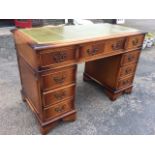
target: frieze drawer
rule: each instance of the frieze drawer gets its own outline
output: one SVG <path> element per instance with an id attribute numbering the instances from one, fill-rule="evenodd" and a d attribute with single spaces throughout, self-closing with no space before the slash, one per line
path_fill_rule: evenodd
<path id="1" fill-rule="evenodd" d="M 74 63 L 74 62 L 76 59 L 76 49 L 71 47 L 67 47 L 69 48 L 59 48 L 54 50 L 50 50 L 44 51 L 40 54 L 41 66 L 42 67 L 50 67 L 64 65 L 68 63 Z"/>
<path id="2" fill-rule="evenodd" d="M 85 44 L 81 46 L 80 47 L 80 54 L 82 58 L 91 58 L 95 56 L 99 56 L 97 55 L 104 53 L 104 46 L 105 46 L 104 42 L 96 42 L 98 43 L 93 43 Z"/>
<path id="3" fill-rule="evenodd" d="M 114 52 L 123 50 L 125 48 L 125 44 L 126 38 L 116 38 L 118 39 L 107 40 L 105 43 L 105 53 Z"/>
<path id="4" fill-rule="evenodd" d="M 128 43 L 127 47 L 128 49 L 140 47 L 142 46 L 143 42 L 145 36 L 143 35 L 135 35 L 137 36 L 132 36 L 128 38 Z"/>

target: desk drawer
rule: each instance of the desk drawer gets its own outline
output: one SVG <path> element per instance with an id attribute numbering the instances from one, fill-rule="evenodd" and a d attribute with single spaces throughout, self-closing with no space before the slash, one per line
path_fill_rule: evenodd
<path id="1" fill-rule="evenodd" d="M 136 63 L 134 63 L 134 64 L 122 67 L 121 68 L 119 74 L 120 79 L 121 78 L 129 75 L 134 73 L 136 68 Z"/>
<path id="2" fill-rule="evenodd" d="M 53 90 L 51 91 L 46 93 L 46 91 L 43 95 L 44 101 L 44 106 L 48 106 L 64 100 L 70 98 L 74 96 L 75 87 L 74 83 L 73 85 L 67 86 L 67 87 L 55 90 Z"/>
<path id="3" fill-rule="evenodd" d="M 137 36 L 133 36 L 129 37 L 128 43 L 127 46 L 128 49 L 135 48 L 141 46 L 142 46 L 144 38 L 144 35 L 135 35 Z"/>
<path id="4" fill-rule="evenodd" d="M 59 71 L 52 73 L 46 74 L 41 76 L 42 80 L 43 90 L 47 90 L 63 86 L 68 84 L 75 83 L 76 75 L 76 67 L 71 67 L 71 68 Z"/>
<path id="5" fill-rule="evenodd" d="M 130 77 L 126 78 L 125 78 L 121 80 L 119 80 L 117 84 L 117 88 L 119 89 L 127 87 L 131 85 L 133 80 L 133 76 Z"/>
<path id="6" fill-rule="evenodd" d="M 58 66 L 73 62 L 75 61 L 76 57 L 76 52 L 75 48 L 67 47 L 69 48 L 60 48 L 52 50 L 43 51 L 40 55 L 41 59 L 41 65 L 42 67 L 53 66 Z"/>
<path id="7" fill-rule="evenodd" d="M 68 100 L 63 102 L 61 102 L 48 108 L 45 108 L 43 111 L 44 117 L 46 120 L 49 119 L 56 117 L 57 117 L 66 113 L 72 110 L 73 110 L 74 106 L 73 105 L 73 99 Z"/>
<path id="8" fill-rule="evenodd" d="M 99 42 L 97 43 L 91 43 L 82 45 L 80 49 L 80 54 L 82 58 L 90 58 L 98 55 L 103 53 L 104 51 L 104 42 Z"/>
<path id="9" fill-rule="evenodd" d="M 123 55 L 122 59 L 122 63 L 120 64 L 124 65 L 128 65 L 128 64 L 137 62 L 140 54 L 140 51 L 138 50 L 130 52 L 129 52 Z"/>
<path id="10" fill-rule="evenodd" d="M 125 44 L 126 38 L 116 38 L 118 39 L 107 40 L 105 44 L 105 52 L 107 53 L 115 51 L 123 50 L 125 48 Z"/>

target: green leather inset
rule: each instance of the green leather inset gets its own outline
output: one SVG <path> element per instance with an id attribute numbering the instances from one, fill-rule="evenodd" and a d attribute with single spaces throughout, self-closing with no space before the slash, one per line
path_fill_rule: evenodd
<path id="1" fill-rule="evenodd" d="M 126 33 L 135 32 L 139 31 L 136 29 L 130 28 L 118 25 L 106 24 L 94 24 L 90 25 L 86 25 L 70 26 L 62 26 L 52 27 L 54 26 L 48 27 L 33 28 L 21 29 L 19 30 L 29 37 L 34 41 L 39 44 L 52 43 L 61 43 L 71 41 L 75 41 L 79 40 L 90 39 L 100 37 L 104 37 L 112 35 L 116 35 Z"/>

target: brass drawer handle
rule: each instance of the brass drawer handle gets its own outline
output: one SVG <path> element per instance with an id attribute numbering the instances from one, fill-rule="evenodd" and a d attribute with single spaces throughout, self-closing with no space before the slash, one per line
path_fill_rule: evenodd
<path id="1" fill-rule="evenodd" d="M 66 78 L 67 77 L 63 75 L 60 77 L 53 77 L 53 80 L 56 81 L 54 82 L 59 84 L 63 83 L 64 83 L 64 82 Z"/>
<path id="2" fill-rule="evenodd" d="M 64 111 L 65 111 L 66 107 L 66 105 L 64 105 L 60 107 L 57 107 L 53 110 L 56 110 L 54 111 L 60 113 Z"/>
<path id="3" fill-rule="evenodd" d="M 128 57 L 128 61 L 130 61 L 134 60 L 135 57 L 133 55 L 129 55 Z"/>
<path id="4" fill-rule="evenodd" d="M 59 63 L 65 61 L 67 57 L 67 53 L 65 52 L 58 52 L 54 54 L 53 58 L 56 63 Z"/>
<path id="5" fill-rule="evenodd" d="M 87 49 L 87 51 L 88 55 L 93 56 L 91 55 L 96 55 L 99 50 L 98 48 L 94 48 L 93 50 Z"/>
<path id="6" fill-rule="evenodd" d="M 132 45 L 135 46 L 138 44 L 138 39 L 136 38 L 132 41 Z"/>
<path id="7" fill-rule="evenodd" d="M 128 74 L 132 72 L 132 70 L 133 69 L 129 68 L 125 70 L 125 74 Z"/>
<path id="8" fill-rule="evenodd" d="M 113 50 L 117 50 L 121 49 L 123 44 L 123 40 L 119 40 L 121 41 L 118 41 L 114 44 L 112 44 L 112 48 Z"/>
<path id="9" fill-rule="evenodd" d="M 58 92 L 54 94 L 54 96 L 57 100 L 61 100 L 66 96 L 66 92 L 64 91 L 60 91 L 62 92 Z"/>

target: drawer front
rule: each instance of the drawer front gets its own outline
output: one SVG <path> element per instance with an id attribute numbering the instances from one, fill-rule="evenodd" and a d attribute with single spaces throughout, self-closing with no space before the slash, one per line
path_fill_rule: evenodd
<path id="1" fill-rule="evenodd" d="M 76 67 L 74 67 L 72 68 L 60 71 L 46 75 L 43 75 L 42 77 L 43 89 L 46 90 L 47 90 L 63 86 L 68 84 L 75 83 L 76 75 Z"/>
<path id="2" fill-rule="evenodd" d="M 141 46 L 142 46 L 144 38 L 144 35 L 135 35 L 137 36 L 133 36 L 129 37 L 127 47 L 128 49 L 135 48 Z"/>
<path id="3" fill-rule="evenodd" d="M 45 67 L 48 66 L 52 65 L 56 66 L 61 65 L 72 62 L 74 62 L 76 58 L 76 53 L 75 49 L 71 48 L 66 48 L 62 49 L 64 48 L 60 49 L 62 48 L 51 51 L 48 50 L 48 53 L 46 50 L 46 53 L 42 53 L 41 56 L 41 66 Z"/>
<path id="4" fill-rule="evenodd" d="M 44 109 L 44 118 L 46 119 L 50 119 L 56 117 L 57 117 L 70 111 L 73 110 L 73 106 L 74 108 L 73 103 L 73 99 L 69 100 L 68 100 L 64 102 L 61 102 L 48 108 Z"/>
<path id="5" fill-rule="evenodd" d="M 86 44 L 82 46 L 81 45 L 80 52 L 82 54 L 80 54 L 82 58 L 86 58 L 84 57 L 89 58 L 90 56 L 90 58 L 98 55 L 103 53 L 104 51 L 104 42 L 98 42 L 100 43 L 96 43 Z"/>
<path id="6" fill-rule="evenodd" d="M 140 52 L 141 51 L 138 50 L 134 51 L 124 54 L 122 58 L 122 65 L 126 65 L 130 63 L 134 63 L 138 61 L 139 56 Z"/>
<path id="7" fill-rule="evenodd" d="M 134 73 L 136 68 L 136 63 L 134 64 L 122 67 L 121 68 L 119 74 L 120 79 L 122 77 L 127 76 Z"/>
<path id="8" fill-rule="evenodd" d="M 107 53 L 115 51 L 122 50 L 125 48 L 125 43 L 126 39 L 124 38 L 119 38 L 117 39 L 107 40 L 105 44 L 105 52 Z"/>
<path id="9" fill-rule="evenodd" d="M 130 86 L 131 85 L 133 80 L 133 76 L 131 77 L 129 77 L 118 81 L 117 86 L 118 89 L 124 88 Z"/>
<path id="10" fill-rule="evenodd" d="M 44 93 L 44 106 L 48 106 L 64 100 L 74 96 L 75 86 L 76 85 L 72 85 L 66 88 L 61 89 L 54 91 L 46 93 Z"/>

